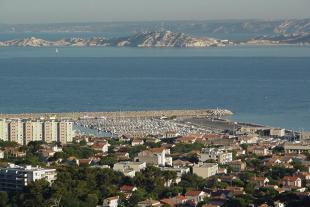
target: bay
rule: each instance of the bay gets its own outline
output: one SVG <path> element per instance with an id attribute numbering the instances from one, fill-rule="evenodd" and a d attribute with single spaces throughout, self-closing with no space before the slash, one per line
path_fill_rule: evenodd
<path id="1" fill-rule="evenodd" d="M 226 108 L 232 110 L 235 114 L 232 118 L 239 121 L 245 121 L 299 130 L 299 129 L 310 130 L 310 47 L 290 46 L 275 46 L 255 47 L 244 46 L 240 47 L 214 48 L 201 49 L 149 48 L 58 48 L 59 53 L 55 54 L 55 48 L 0 48 L 0 113 L 51 112 L 84 111 L 106 111 L 162 109 L 212 108 Z"/>

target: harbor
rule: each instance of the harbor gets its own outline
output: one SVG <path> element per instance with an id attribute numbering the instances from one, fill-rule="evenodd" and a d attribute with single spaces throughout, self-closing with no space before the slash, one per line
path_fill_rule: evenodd
<path id="1" fill-rule="evenodd" d="M 126 118 L 147 118 L 158 117 L 156 118 L 165 117 L 189 117 L 198 116 L 220 117 L 233 115 L 233 112 L 226 109 L 202 109 L 188 110 L 185 109 L 181 110 L 161 110 L 139 111 L 125 111 L 101 112 L 73 112 L 51 113 L 31 113 L 9 114 L 0 114 L 0 119 L 13 119 L 17 118 L 24 119 L 33 119 L 48 118 L 53 117 L 59 119 L 83 120 L 88 119 L 92 119 L 119 118 L 117 119 Z"/>

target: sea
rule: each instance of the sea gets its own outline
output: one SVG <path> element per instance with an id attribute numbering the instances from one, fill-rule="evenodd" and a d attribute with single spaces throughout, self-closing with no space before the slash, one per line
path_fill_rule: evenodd
<path id="1" fill-rule="evenodd" d="M 230 46 L 223 48 L 188 49 L 176 48 L 129 48 L 75 47 L 57 48 L 58 54 L 54 47 L 44 48 L 0 48 L 0 113 L 53 112 L 149 110 L 162 109 L 189 109 L 222 108 L 231 110 L 234 114 L 230 119 L 237 121 L 254 123 L 297 130 L 310 130 L 310 46 Z"/>

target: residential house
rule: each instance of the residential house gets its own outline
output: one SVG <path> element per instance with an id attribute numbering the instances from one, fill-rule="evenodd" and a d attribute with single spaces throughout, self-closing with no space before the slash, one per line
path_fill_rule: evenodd
<path id="1" fill-rule="evenodd" d="M 168 131 L 164 134 L 163 138 L 176 138 L 178 135 L 176 132 L 172 131 Z"/>
<path id="2" fill-rule="evenodd" d="M 124 193 L 124 194 L 127 200 L 128 199 L 131 197 L 131 196 L 133 192 L 137 190 L 137 187 L 130 185 L 124 185 L 120 187 L 120 192 Z"/>
<path id="3" fill-rule="evenodd" d="M 233 162 L 229 163 L 229 165 L 233 172 L 239 172 L 244 171 L 246 167 L 246 163 L 245 163 L 240 160 L 234 160 L 236 161 L 231 161 Z"/>
<path id="4" fill-rule="evenodd" d="M 177 173 L 177 176 L 181 178 L 184 175 L 189 173 L 190 172 L 190 168 L 188 167 L 161 167 L 160 169 L 163 171 L 173 171 Z"/>
<path id="5" fill-rule="evenodd" d="M 148 143 L 159 143 L 160 141 L 160 139 L 154 136 L 148 136 L 145 138 L 145 142 Z"/>
<path id="6" fill-rule="evenodd" d="M 284 137 L 286 135 L 285 130 L 286 129 L 280 128 L 271 128 L 270 131 L 270 136 L 275 137 Z"/>
<path id="7" fill-rule="evenodd" d="M 152 149 L 141 151 L 135 159 L 137 161 L 142 161 L 148 163 L 146 164 L 150 164 L 158 166 L 165 166 L 167 165 L 172 166 L 172 158 L 168 157 L 166 157 L 166 149 L 164 148 L 150 148 Z"/>
<path id="8" fill-rule="evenodd" d="M 131 143 L 131 146 L 143 145 L 144 144 L 144 140 L 142 139 L 133 139 Z"/>
<path id="9" fill-rule="evenodd" d="M 183 205 L 186 204 L 186 203 L 188 200 L 186 196 L 178 195 L 180 196 L 176 196 L 172 198 L 167 198 L 160 200 L 161 203 L 165 205 L 172 206 L 170 207 L 175 207 L 179 205 Z"/>
<path id="10" fill-rule="evenodd" d="M 258 140 L 258 137 L 255 135 L 246 135 L 244 136 L 239 136 L 238 139 L 239 143 L 242 144 L 256 144 Z"/>
<path id="11" fill-rule="evenodd" d="M 20 151 L 18 147 L 5 147 L 4 150 L 5 156 L 10 157 L 15 157 L 17 158 L 26 157 L 26 152 L 24 151 Z"/>
<path id="12" fill-rule="evenodd" d="M 280 183 L 285 187 L 292 188 L 301 188 L 302 186 L 302 182 L 301 178 L 300 178 L 296 176 L 285 176 L 281 179 Z"/>
<path id="13" fill-rule="evenodd" d="M 242 187 L 229 186 L 225 189 L 228 190 L 235 196 L 241 195 L 245 194 L 244 188 Z"/>
<path id="14" fill-rule="evenodd" d="M 149 199 L 142 201 L 137 204 L 138 206 L 139 207 L 161 207 L 162 205 L 160 202 L 160 201 Z"/>
<path id="15" fill-rule="evenodd" d="M 173 161 L 173 166 L 177 168 L 180 167 L 190 167 L 194 165 L 192 162 L 180 160 L 181 159 L 178 159 Z"/>
<path id="16" fill-rule="evenodd" d="M 269 183 L 269 179 L 265 177 L 255 177 L 257 176 L 251 178 L 251 182 L 257 187 L 264 187 Z"/>
<path id="17" fill-rule="evenodd" d="M 196 205 L 197 204 L 202 201 L 208 196 L 205 192 L 201 191 L 190 191 L 185 194 L 185 195 L 188 199 L 189 200 L 193 201 Z"/>
<path id="18" fill-rule="evenodd" d="M 195 143 L 197 138 L 197 137 L 193 135 L 188 135 L 190 136 L 184 136 L 177 138 L 176 143 L 191 144 Z"/>
<path id="19" fill-rule="evenodd" d="M 202 207 L 221 207 L 218 205 L 209 204 L 206 204 L 202 205 Z"/>
<path id="20" fill-rule="evenodd" d="M 103 206 L 101 207 L 117 207 L 119 202 L 119 197 L 117 196 L 113 197 L 110 197 L 103 200 Z"/>
<path id="21" fill-rule="evenodd" d="M 138 162 L 122 161 L 123 162 L 119 162 L 115 164 L 114 163 L 113 170 L 123 172 L 125 176 L 134 177 L 136 172 L 140 172 L 142 170 L 146 168 L 146 163 L 144 162 Z"/>
<path id="22" fill-rule="evenodd" d="M 96 151 L 99 151 L 103 153 L 107 153 L 108 151 L 108 147 L 110 146 L 108 142 L 95 142 L 92 146 L 91 144 L 91 148 Z"/>
<path id="23" fill-rule="evenodd" d="M 270 154 L 271 153 L 267 148 L 258 146 L 259 147 L 255 147 L 252 149 L 252 153 L 257 155 L 258 156 L 266 156 Z"/>
<path id="24" fill-rule="evenodd" d="M 211 193 L 211 197 L 213 198 L 220 199 L 224 199 L 226 200 L 232 197 L 233 197 L 233 192 L 232 194 L 231 190 L 223 189 L 220 189 L 216 190 Z"/>
<path id="25" fill-rule="evenodd" d="M 119 160 L 129 160 L 130 159 L 129 154 L 128 152 L 116 152 L 115 155 L 118 161 Z"/>
<path id="26" fill-rule="evenodd" d="M 220 164 L 225 164 L 232 161 L 232 153 L 230 152 L 225 152 L 225 149 L 221 148 L 203 148 L 199 156 L 200 161 L 204 162 L 208 160 L 214 160 L 218 162 Z"/>
<path id="27" fill-rule="evenodd" d="M 285 207 L 286 206 L 285 203 L 284 203 L 280 201 L 275 201 L 274 203 L 274 207 Z"/>
<path id="28" fill-rule="evenodd" d="M 131 140 L 131 138 L 129 136 L 123 135 L 119 137 L 119 141 L 126 142 L 130 142 Z"/>
<path id="29" fill-rule="evenodd" d="M 115 164 L 114 165 L 113 169 L 116 170 L 118 170 L 126 168 L 130 168 L 136 171 L 136 172 L 140 172 L 142 170 L 146 168 L 146 163 L 144 162 L 137 162 L 125 161 L 121 161 L 123 162 L 119 162 Z"/>

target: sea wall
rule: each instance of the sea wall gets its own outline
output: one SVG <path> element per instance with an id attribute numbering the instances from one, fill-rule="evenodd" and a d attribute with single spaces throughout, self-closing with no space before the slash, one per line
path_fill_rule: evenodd
<path id="1" fill-rule="evenodd" d="M 127 118 L 134 117 L 160 117 L 164 116 L 169 117 L 175 116 L 179 117 L 194 116 L 228 116 L 233 114 L 232 112 L 226 109 L 198 109 L 196 110 L 164 110 L 142 111 L 129 111 L 107 112 L 75 112 L 53 113 L 34 113 L 12 114 L 0 114 L 0 118 L 5 118 L 10 119 L 14 118 L 29 119 L 36 119 L 44 117 L 45 118 L 54 117 L 58 119 L 71 119 L 75 120 L 81 118 L 99 118 L 104 117 L 108 118 L 117 117 Z"/>

